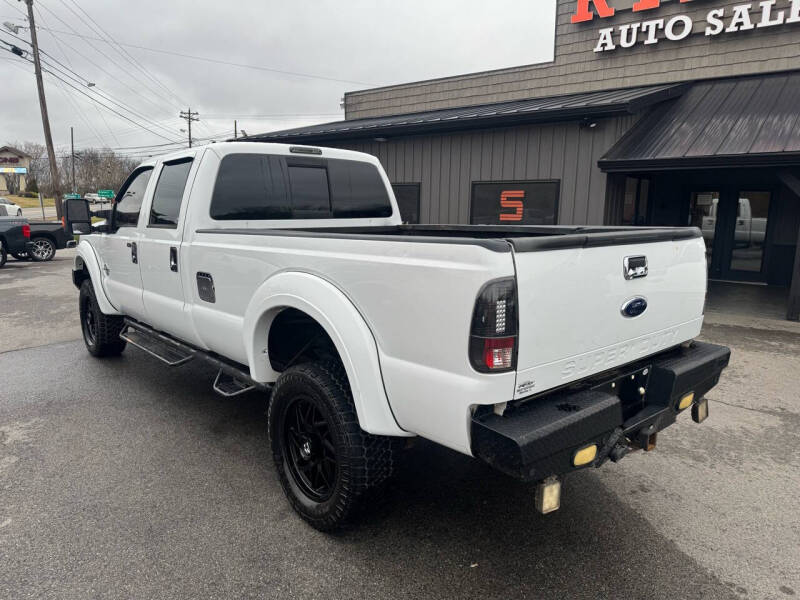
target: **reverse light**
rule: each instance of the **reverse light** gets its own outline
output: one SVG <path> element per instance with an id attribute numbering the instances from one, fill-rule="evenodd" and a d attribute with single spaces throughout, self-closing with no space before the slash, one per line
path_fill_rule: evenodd
<path id="1" fill-rule="evenodd" d="M 493 281 L 486 285 L 479 294 L 475 304 L 470 333 L 469 356 L 472 367 L 481 372 L 500 372 L 512 370 L 516 367 L 517 341 L 517 304 L 515 279 L 510 278 Z"/>
<path id="2" fill-rule="evenodd" d="M 31 236 L 31 230 L 30 225 L 24 224 L 26 225 L 22 225 L 22 232 L 24 237 L 26 238 L 30 238 Z"/>

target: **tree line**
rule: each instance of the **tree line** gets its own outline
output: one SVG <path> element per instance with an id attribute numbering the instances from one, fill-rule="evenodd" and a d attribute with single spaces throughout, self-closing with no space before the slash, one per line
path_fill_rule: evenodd
<path id="1" fill-rule="evenodd" d="M 94 148 L 76 151 L 74 163 L 75 167 L 73 190 L 72 158 L 69 154 L 58 157 L 62 193 L 76 192 L 82 195 L 104 189 L 118 190 L 139 161 L 117 153 L 107 148 Z M 16 142 L 7 144 L 32 156 L 27 179 L 27 192 L 40 192 L 46 197 L 53 196 L 53 187 L 47 154 L 45 145 L 34 142 Z M 10 194 L 14 194 L 20 191 L 20 176 L 15 174 L 3 174 Z"/>

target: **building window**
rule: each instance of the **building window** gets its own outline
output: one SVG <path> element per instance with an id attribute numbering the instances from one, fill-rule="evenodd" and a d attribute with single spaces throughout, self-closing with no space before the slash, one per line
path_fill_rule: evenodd
<path id="1" fill-rule="evenodd" d="M 393 184 L 392 186 L 403 223 L 416 224 L 420 222 L 420 183 L 412 183 L 410 184 Z"/>
<path id="2" fill-rule="evenodd" d="M 483 182 L 473 183 L 470 220 L 471 224 L 488 225 L 553 225 L 557 223 L 560 181 L 512 181 L 510 182 Z"/>
<path id="3" fill-rule="evenodd" d="M 625 181 L 625 192 L 623 210 L 622 225 L 631 226 L 646 225 L 649 221 L 649 216 L 648 212 L 649 208 L 650 180 L 642 178 L 627 177 Z"/>

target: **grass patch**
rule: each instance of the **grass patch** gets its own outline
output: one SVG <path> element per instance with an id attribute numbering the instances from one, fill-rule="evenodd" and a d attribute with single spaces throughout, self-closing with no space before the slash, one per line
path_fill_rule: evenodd
<path id="1" fill-rule="evenodd" d="M 10 196 L 4 196 L 12 202 L 23 208 L 37 208 L 40 206 L 38 198 L 29 198 L 12 195 Z M 45 207 L 55 207 L 54 198 L 44 198 L 43 201 Z"/>

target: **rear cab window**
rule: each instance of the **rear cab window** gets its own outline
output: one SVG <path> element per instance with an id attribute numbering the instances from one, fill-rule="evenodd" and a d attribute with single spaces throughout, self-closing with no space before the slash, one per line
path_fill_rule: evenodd
<path id="1" fill-rule="evenodd" d="M 187 181 L 193 162 L 193 158 L 189 157 L 163 163 L 155 190 L 151 207 L 148 227 L 177 228 L 181 205 Z"/>
<path id="2" fill-rule="evenodd" d="M 210 215 L 214 220 L 264 220 L 343 219 L 388 217 L 392 216 L 392 206 L 387 189 L 377 167 L 370 163 L 352 160 L 278 156 L 258 154 L 230 154 L 222 158 L 211 202 Z"/>

